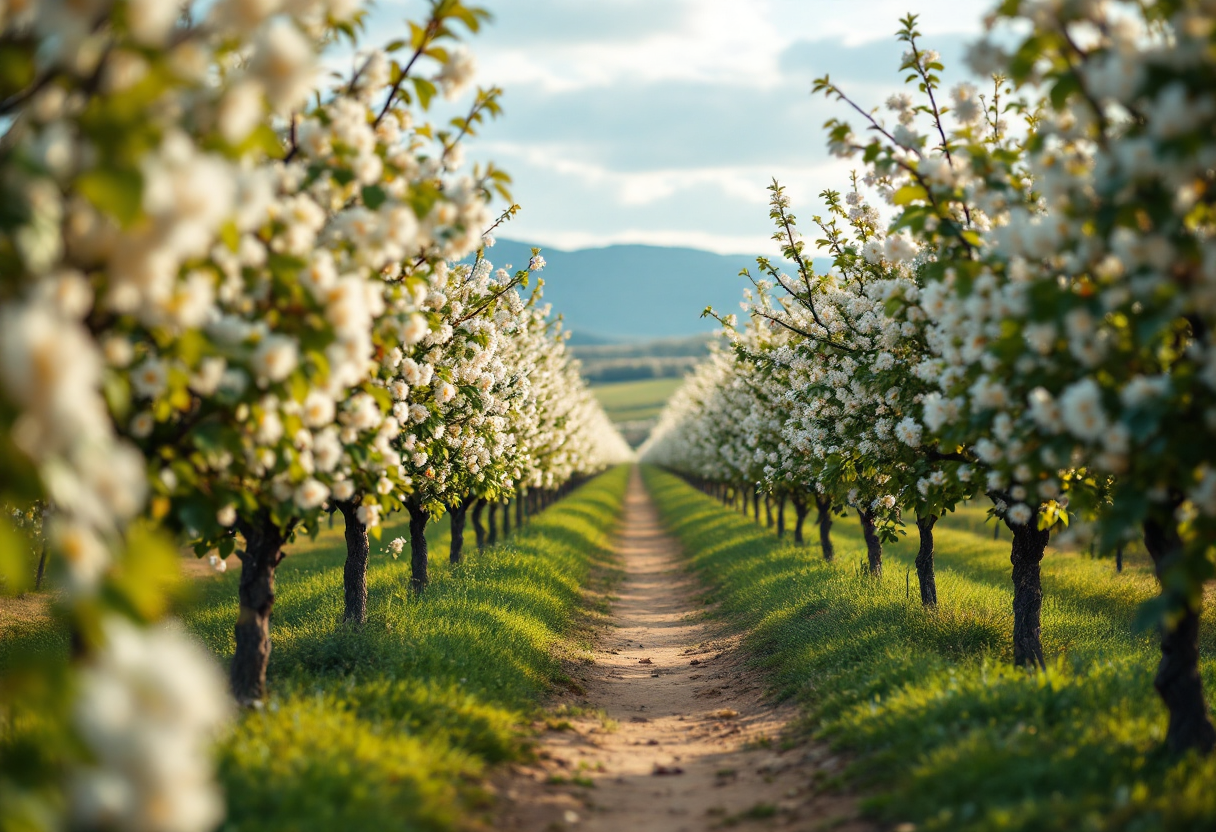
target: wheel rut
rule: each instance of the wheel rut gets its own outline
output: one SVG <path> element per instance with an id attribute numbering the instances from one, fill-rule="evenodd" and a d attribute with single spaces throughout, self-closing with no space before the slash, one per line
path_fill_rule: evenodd
<path id="1" fill-rule="evenodd" d="M 622 528 L 615 546 L 625 573 L 613 599 L 610 625 L 600 632 L 591 663 L 572 672 L 583 690 L 550 703 L 555 714 L 538 738 L 538 762 L 517 768 L 496 786 L 502 795 L 494 827 L 515 830 L 587 830 L 591 832 L 687 832 L 726 828 L 754 828 L 859 830 L 873 828 L 858 821 L 855 797 L 825 792 L 820 783 L 838 772 L 844 762 L 822 745 L 803 742 L 788 748 L 782 743 L 786 725 L 798 717 L 796 707 L 775 705 L 765 697 L 763 678 L 745 667 L 745 658 L 731 641 L 719 637 L 702 617 L 701 587 L 680 565 L 677 543 L 665 533 L 636 467 L 629 482 Z"/>

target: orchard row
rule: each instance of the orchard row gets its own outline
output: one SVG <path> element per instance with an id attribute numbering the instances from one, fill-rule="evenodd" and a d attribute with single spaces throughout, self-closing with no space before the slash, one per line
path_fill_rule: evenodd
<path id="1" fill-rule="evenodd" d="M 454 0 L 436 0 L 405 39 L 368 49 L 358 43 L 365 13 L 358 0 L 220 0 L 201 10 L 161 0 L 93 0 L 81 3 L 0 3 L 0 121 L 0 471 L 0 501 L 43 526 L 59 619 L 71 633 L 71 662 L 47 658 L 14 672 L 0 693 L 5 745 L 0 826 L 210 830 L 224 814 L 212 777 L 211 744 L 231 702 L 208 656 L 179 631 L 152 625 L 165 614 L 179 546 L 241 561 L 231 693 L 243 705 L 264 700 L 275 572 L 293 538 L 316 533 L 325 511 L 340 510 L 348 522 L 347 621 L 365 619 L 368 542 L 391 511 L 409 512 L 414 589 L 427 585 L 424 526 L 446 511 L 457 532 L 469 507 L 521 496 L 538 507 L 571 482 L 629 453 L 587 391 L 539 294 L 540 252 L 516 270 L 493 269 L 486 255 L 494 229 L 517 209 L 491 214 L 492 196 L 508 199 L 508 177 L 491 165 L 464 169 L 462 141 L 499 112 L 498 89 L 476 89 L 465 115 L 437 125 L 427 120 L 432 99 L 462 97 L 475 68 L 458 35 L 478 30 L 487 13 Z M 8 516 L 0 519 L 0 575 L 5 592 L 19 591 L 31 576 Z M 323 76 L 322 54 L 351 53 L 350 71 Z M 39 740 L 27 748 L 13 731 L 33 725 Z"/>
<path id="2" fill-rule="evenodd" d="M 965 500 L 985 498 L 1013 533 L 1013 658 L 1019 664 L 1042 667 L 1040 565 L 1052 532 L 1065 530 L 1109 553 L 1142 538 L 1160 577 L 1161 595 L 1147 610 L 1162 628 L 1162 659 L 1154 682 L 1169 711 L 1168 744 L 1176 751 L 1216 747 L 1198 668 L 1198 632 L 1204 585 L 1212 576 L 1216 522 L 1216 13 L 1211 3 L 1183 0 L 1147 4 L 1017 0 L 1003 4 L 985 20 L 990 35 L 972 47 L 967 60 L 980 82 L 943 87 L 941 56 L 923 47 L 914 15 L 900 22 L 906 92 L 889 97 L 884 111 L 853 100 L 825 75 L 814 88 L 860 115 L 863 133 L 838 118 L 826 123 L 830 150 L 858 165 L 844 192 L 826 190 L 813 244 L 832 258 L 829 272 L 816 274 L 784 188 L 774 182 L 770 205 L 784 263 L 762 260 L 745 299 L 746 326 L 719 314 L 734 348 L 705 365 L 673 400 L 643 455 L 717 491 L 758 487 L 779 501 L 793 500 L 799 524 L 812 503 L 820 510 L 824 556 L 830 558 L 831 514 L 852 506 L 860 515 L 873 574 L 881 575 L 881 546 L 913 519 L 922 541 L 916 563 L 923 603 L 936 606 L 932 532 L 937 520 Z"/>

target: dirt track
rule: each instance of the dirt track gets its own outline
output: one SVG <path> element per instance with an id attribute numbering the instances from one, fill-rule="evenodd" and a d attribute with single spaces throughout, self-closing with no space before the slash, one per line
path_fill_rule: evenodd
<path id="1" fill-rule="evenodd" d="M 676 543 L 664 533 L 636 469 L 630 481 L 618 551 L 626 573 L 612 608 L 612 625 L 601 633 L 592 664 L 575 673 L 585 692 L 553 703 L 583 709 L 581 714 L 554 720 L 540 738 L 540 764 L 519 769 L 500 786 L 505 794 L 494 827 L 515 830 L 587 830 L 591 832 L 694 832 L 731 826 L 744 829 L 855 830 L 871 828 L 856 821 L 856 802 L 852 798 L 821 793 L 815 783 L 836 773 L 843 763 L 822 746 L 804 743 L 782 750 L 783 726 L 797 715 L 793 707 L 777 707 L 765 699 L 762 680 L 742 667 L 744 661 L 730 643 L 717 639 L 695 613 L 701 609 L 696 582 L 679 568 Z"/>

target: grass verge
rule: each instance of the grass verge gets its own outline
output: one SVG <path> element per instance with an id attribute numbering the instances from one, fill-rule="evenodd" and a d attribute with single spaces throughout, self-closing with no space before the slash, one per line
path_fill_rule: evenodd
<path id="1" fill-rule="evenodd" d="M 550 686 L 566 682 L 560 657 L 572 650 L 589 648 L 579 624 L 588 614 L 583 589 L 591 575 L 611 561 L 610 538 L 620 514 L 629 469 L 622 467 L 602 475 L 535 518 L 501 545 L 479 552 L 470 545 L 465 565 L 448 567 L 446 523 L 427 534 L 432 548 L 431 584 L 420 597 L 408 592 L 409 559 L 393 560 L 373 541 L 367 625 L 357 629 L 341 625 L 343 544 L 341 521 L 314 540 L 294 543 L 278 573 L 272 629 L 271 698 L 261 711 L 244 713 L 219 746 L 219 772 L 229 805 L 223 831 L 300 832 L 358 829 L 443 830 L 485 828 L 489 798 L 480 785 L 489 765 L 526 756 L 528 728 Z M 182 619 L 225 663 L 231 655 L 238 568 L 225 574 L 198 580 Z M 386 527 L 383 541 L 407 532 L 403 521 Z M 4 634 L 27 641 L 36 634 L 17 631 Z M 62 639 L 46 633 L 47 643 L 62 647 Z"/>
<path id="2" fill-rule="evenodd" d="M 824 563 L 817 545 L 798 549 L 661 470 L 645 468 L 644 478 L 666 524 L 683 545 L 690 566 L 707 584 L 718 615 L 747 634 L 748 645 L 784 694 L 803 702 L 811 727 L 854 758 L 844 778 L 867 792 L 866 811 L 883 823 L 911 823 L 924 830 L 1193 830 L 1216 828 L 1216 759 L 1170 758 L 1162 748 L 1166 716 L 1150 682 L 1159 656 L 1154 637 L 1133 628 L 1137 605 L 1155 592 L 1154 580 L 1141 563 L 1116 576 L 1110 562 L 1051 552 L 1044 562 L 1043 639 L 1051 667 L 1034 675 L 1011 667 L 1011 592 L 1007 544 L 971 530 L 975 518 L 939 526 L 937 553 L 939 609 L 921 609 L 914 570 L 915 540 L 887 548 L 884 580 L 874 581 L 857 568 L 865 552 L 856 518 L 840 518 L 833 530 L 838 562 Z M 1215 644 L 1211 604 L 1203 620 L 1202 655 L 1212 657 Z M 1216 690 L 1216 664 L 1209 657 L 1202 668 L 1209 699 Z"/>

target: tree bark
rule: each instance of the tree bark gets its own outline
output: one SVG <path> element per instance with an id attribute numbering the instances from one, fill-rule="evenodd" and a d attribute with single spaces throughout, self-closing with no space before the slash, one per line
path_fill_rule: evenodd
<path id="1" fill-rule="evenodd" d="M 250 521 L 238 520 L 238 527 L 245 539 L 245 548 L 240 557 L 242 566 L 238 592 L 239 612 L 234 630 L 235 648 L 230 671 L 230 686 L 234 698 L 242 707 L 260 703 L 266 697 L 266 675 L 271 650 L 270 622 L 274 599 L 274 572 L 284 556 L 282 549 L 287 537 L 264 510 Z"/>
<path id="2" fill-rule="evenodd" d="M 465 523 L 469 505 L 467 498 L 458 504 L 452 504 L 447 507 L 450 519 L 450 539 L 449 560 L 451 564 L 456 565 L 463 562 L 463 551 Z"/>
<path id="3" fill-rule="evenodd" d="M 1121 573 L 1123 570 L 1123 566 L 1124 544 L 1117 545 L 1115 556 L 1115 564 L 1117 573 Z"/>
<path id="4" fill-rule="evenodd" d="M 1042 596 L 1040 567 L 1050 535 L 1050 531 L 1037 529 L 1037 512 L 1027 523 L 1019 525 L 1006 522 L 1013 536 L 1011 552 L 1012 576 L 1014 587 L 1013 609 L 1014 613 L 1014 663 L 1018 665 L 1032 665 L 1046 669 L 1041 639 L 1041 618 Z"/>
<path id="5" fill-rule="evenodd" d="M 804 538 L 803 531 L 804 523 L 809 508 L 804 499 L 794 497 L 792 500 L 795 510 L 794 543 L 799 546 L 804 545 Z"/>
<path id="6" fill-rule="evenodd" d="M 822 553 L 825 560 L 829 562 L 834 561 L 834 546 L 831 539 L 832 513 L 832 504 L 831 499 L 822 495 L 816 495 L 816 503 L 818 511 L 817 516 Z"/>
<path id="7" fill-rule="evenodd" d="M 497 544 L 498 540 L 498 531 L 497 514 L 499 506 L 498 502 L 490 502 L 488 505 L 488 530 L 486 542 L 489 547 Z"/>
<path id="8" fill-rule="evenodd" d="M 779 495 L 777 502 L 776 519 L 776 532 L 778 539 L 783 539 L 785 531 L 785 508 L 787 500 L 787 496 L 784 492 Z"/>
<path id="9" fill-rule="evenodd" d="M 766 494 L 764 499 L 766 526 L 766 528 L 773 529 L 774 521 L 772 506 L 772 498 L 771 494 Z"/>
<path id="10" fill-rule="evenodd" d="M 881 577 L 883 572 L 882 557 L 882 543 L 878 536 L 872 513 L 871 511 L 859 509 L 859 516 L 867 549 L 868 562 L 870 574 L 875 577 Z"/>
<path id="11" fill-rule="evenodd" d="M 482 514 L 487 504 L 484 499 L 479 498 L 474 501 L 472 509 L 472 525 L 474 530 L 476 546 L 480 550 L 486 547 L 486 531 L 482 521 Z"/>
<path id="12" fill-rule="evenodd" d="M 353 499 L 349 501 L 337 501 L 335 505 L 344 517 L 344 529 L 347 552 L 344 568 L 344 623 L 365 624 L 367 613 L 367 572 L 370 549 L 367 528 L 358 518 L 357 513 L 360 502 Z"/>
<path id="13" fill-rule="evenodd" d="M 41 550 L 36 572 L 35 591 L 41 591 L 44 578 L 49 548 L 47 540 L 45 527 L 44 525 L 42 535 L 42 543 Z"/>
<path id="14" fill-rule="evenodd" d="M 502 511 L 502 534 L 504 539 L 510 535 L 511 531 L 511 505 L 509 499 L 503 502 Z"/>
<path id="15" fill-rule="evenodd" d="M 934 514 L 923 517 L 917 517 L 917 526 L 919 534 L 919 550 L 915 560 L 922 603 L 925 607 L 933 607 L 937 605 L 937 598 L 934 568 L 934 546 L 933 529 L 938 519 Z"/>
<path id="16" fill-rule="evenodd" d="M 1216 732 L 1206 706 L 1199 669 L 1199 647 L 1198 643 L 1202 597 L 1198 592 L 1194 598 L 1171 593 L 1170 610 L 1176 617 L 1161 628 L 1161 658 L 1154 681 L 1154 686 L 1166 706 L 1169 718 L 1166 739 L 1167 747 L 1176 755 L 1192 750 L 1208 755 L 1216 746 Z M 1171 516 L 1164 523 L 1152 517 L 1144 522 L 1144 539 L 1164 594 L 1169 592 L 1165 574 L 1183 558 L 1183 545 Z"/>
<path id="17" fill-rule="evenodd" d="M 752 491 L 752 500 L 753 518 L 758 525 L 760 522 L 760 508 L 761 498 L 760 491 L 758 487 L 753 486 Z"/>
<path id="18" fill-rule="evenodd" d="M 44 507 L 40 509 L 40 536 L 42 545 L 39 560 L 36 571 L 35 587 L 35 591 L 41 591 L 45 575 L 45 569 L 48 557 L 49 548 L 48 527 L 50 512 L 44 503 Z"/>
<path id="19" fill-rule="evenodd" d="M 406 506 L 409 516 L 410 545 L 411 557 L 411 575 L 410 586 L 413 591 L 420 592 L 429 584 L 428 561 L 428 549 L 424 531 L 430 518 L 428 511 L 419 503 L 412 499 L 406 502 Z"/>

